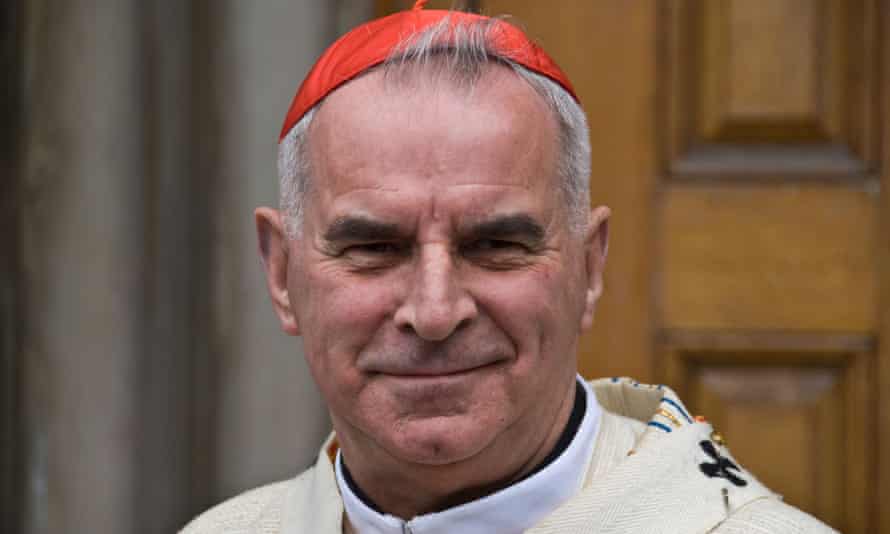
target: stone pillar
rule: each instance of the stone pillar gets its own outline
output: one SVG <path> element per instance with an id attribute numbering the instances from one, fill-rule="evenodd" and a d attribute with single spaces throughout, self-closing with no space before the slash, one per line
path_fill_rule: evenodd
<path id="1" fill-rule="evenodd" d="M 135 372 L 143 340 L 144 221 L 141 95 L 136 0 L 80 0 L 60 3 L 35 1 L 27 3 L 26 116 L 28 136 L 21 209 L 23 238 L 24 352 L 29 459 L 25 532 L 131 532 L 134 508 L 136 429 L 134 392 L 140 379 Z"/>

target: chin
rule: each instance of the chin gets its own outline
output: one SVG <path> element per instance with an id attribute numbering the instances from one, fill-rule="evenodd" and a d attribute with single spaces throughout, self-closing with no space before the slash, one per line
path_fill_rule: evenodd
<path id="1" fill-rule="evenodd" d="M 397 424 L 398 434 L 386 440 L 390 442 L 387 448 L 392 455 L 403 461 L 421 465 L 436 466 L 458 463 L 472 458 L 483 451 L 494 442 L 499 432 L 495 426 L 470 415 L 427 417 Z"/>

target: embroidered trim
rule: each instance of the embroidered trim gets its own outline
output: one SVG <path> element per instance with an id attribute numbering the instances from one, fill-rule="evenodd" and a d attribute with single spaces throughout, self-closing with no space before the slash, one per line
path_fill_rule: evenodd
<path id="1" fill-rule="evenodd" d="M 690 423 L 694 422 L 693 421 L 680 404 L 672 399 L 667 397 L 663 397 L 660 402 L 666 402 L 671 405 L 678 410 L 683 417 Z"/>
<path id="2" fill-rule="evenodd" d="M 681 422 L 671 413 L 663 408 L 659 408 L 655 414 L 663 417 L 667 419 L 676 427 L 681 427 Z"/>

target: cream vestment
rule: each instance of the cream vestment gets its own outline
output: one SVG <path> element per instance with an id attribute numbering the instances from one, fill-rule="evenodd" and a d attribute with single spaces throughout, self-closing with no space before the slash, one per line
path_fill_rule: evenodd
<path id="1" fill-rule="evenodd" d="M 635 533 L 669 534 L 704 533 L 747 533 L 776 534 L 836 532 L 814 518 L 786 504 L 737 463 L 718 439 L 712 438 L 712 425 L 693 419 L 672 391 L 664 386 L 647 386 L 628 379 L 599 379 L 590 383 L 602 410 L 592 456 L 580 491 L 526 533 L 531 534 Z M 295 478 L 249 491 L 225 502 L 199 516 L 182 530 L 186 534 L 222 533 L 279 534 L 340 534 L 344 513 L 333 464 L 333 435 L 321 449 L 316 465 Z"/>

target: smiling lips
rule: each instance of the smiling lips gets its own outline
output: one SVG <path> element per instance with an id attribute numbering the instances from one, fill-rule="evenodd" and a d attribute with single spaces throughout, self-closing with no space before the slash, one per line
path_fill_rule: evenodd
<path id="1" fill-rule="evenodd" d="M 371 366 L 365 371 L 373 374 L 386 375 L 401 378 L 417 378 L 456 377 L 469 374 L 487 368 L 492 367 L 506 360 L 502 357 L 482 358 L 478 363 L 460 362 L 451 363 L 447 362 L 433 361 L 422 364 L 412 361 L 396 362 Z"/>
<path id="2" fill-rule="evenodd" d="M 424 378 L 447 377 L 455 377 L 472 373 L 494 365 L 500 362 L 494 362 L 473 367 L 451 370 L 441 371 L 433 369 L 418 369 L 407 372 L 393 373 L 384 373 L 401 378 Z"/>

